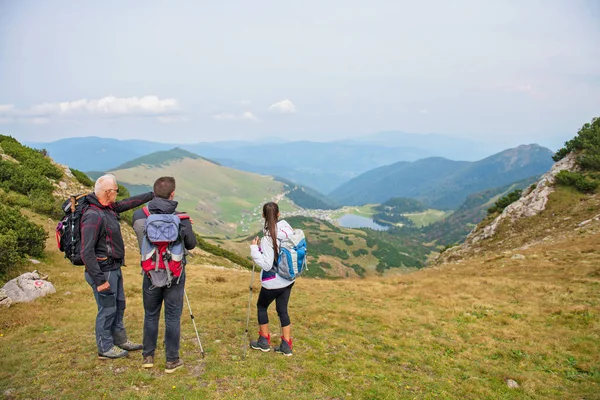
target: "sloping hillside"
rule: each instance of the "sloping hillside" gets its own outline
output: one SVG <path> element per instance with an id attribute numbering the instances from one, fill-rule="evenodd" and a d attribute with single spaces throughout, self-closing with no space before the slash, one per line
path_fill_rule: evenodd
<path id="1" fill-rule="evenodd" d="M 269 177 L 227 168 L 198 156 L 189 157 L 187 151 L 175 149 L 169 152 L 155 153 L 127 163 L 126 168 L 111 171 L 123 185 L 134 187 L 139 191 L 143 185 L 150 191 L 155 180 L 162 176 L 174 176 L 177 180 L 176 199 L 180 205 L 180 209 L 187 211 L 194 221 L 194 229 L 199 233 L 205 235 L 219 235 L 233 237 L 247 234 L 260 228 L 261 213 L 259 208 L 265 201 L 280 200 L 280 206 L 284 211 L 297 209 L 292 203 L 285 200 L 283 184 Z"/>
<path id="2" fill-rule="evenodd" d="M 526 145 L 510 149 L 476 162 L 461 162 L 438 158 L 429 158 L 410 163 L 402 162 L 379 168 L 365 173 L 345 183 L 330 194 L 332 198 L 346 205 L 360 205 L 370 203 L 381 203 L 393 197 L 408 197 L 417 199 L 434 208 L 443 209 L 457 208 L 469 194 L 509 184 L 516 181 L 545 173 L 552 164 L 552 151 L 537 145 Z"/>
<path id="3" fill-rule="evenodd" d="M 515 190 L 522 190 L 537 182 L 536 178 L 532 177 L 508 185 L 479 192 L 469 195 L 463 204 L 459 207 L 449 216 L 440 221 L 435 222 L 423 228 L 423 232 L 425 236 L 425 241 L 429 242 L 433 241 L 440 245 L 449 245 L 463 242 L 468 235 L 488 214 L 487 210 L 500 198 Z"/>
<path id="4" fill-rule="evenodd" d="M 246 314 L 251 276 L 248 271 L 220 268 L 198 255 L 190 260 L 186 289 L 206 356 L 202 360 L 186 304 L 182 319 L 182 357 L 186 366 L 174 374 L 165 374 L 161 330 L 155 368 L 143 370 L 139 353 L 117 361 L 100 361 L 96 356 L 93 328 L 96 309 L 89 286 L 83 281 L 82 270 L 67 263 L 49 243 L 47 256 L 35 268 L 50 275 L 58 293 L 28 304 L 17 304 L 0 312 L 0 392 L 8 398 L 220 398 L 368 399 L 428 398 L 469 399 L 528 398 L 533 399 L 596 399 L 600 382 L 600 279 L 599 220 L 588 223 L 573 236 L 544 241 L 516 253 L 503 246 L 480 255 L 406 275 L 385 278 L 353 279 L 333 281 L 302 278 L 294 285 L 289 310 L 293 325 L 294 357 L 248 350 L 244 358 Z M 127 263 L 124 273 L 127 306 L 125 321 L 130 339 L 141 341 L 143 317 L 140 278 L 133 240 L 128 240 Z M 249 330 L 252 339 L 256 334 L 255 304 L 259 283 L 255 276 Z M 276 316 L 271 309 L 273 344 L 279 343 Z M 29 216 L 52 232 L 54 226 L 45 217 Z M 519 388 L 509 388 L 509 380 L 515 381 Z M 582 215 L 572 218 L 572 226 Z M 133 233 L 124 227 L 127 237 Z"/>

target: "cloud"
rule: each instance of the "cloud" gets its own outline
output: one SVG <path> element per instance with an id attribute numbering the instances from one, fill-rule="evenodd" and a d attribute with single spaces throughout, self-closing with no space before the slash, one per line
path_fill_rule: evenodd
<path id="1" fill-rule="evenodd" d="M 185 117 L 177 115 L 172 115 L 174 116 L 161 116 L 157 117 L 157 120 L 162 123 L 174 123 L 185 122 L 189 120 Z"/>
<path id="2" fill-rule="evenodd" d="M 269 111 L 281 114 L 293 114 L 297 113 L 295 105 L 288 99 L 284 99 L 269 106 Z"/>
<path id="3" fill-rule="evenodd" d="M 15 106 L 11 104 L 7 104 L 3 105 L 0 104 L 0 116 L 5 115 L 11 115 L 15 110 Z"/>
<path id="4" fill-rule="evenodd" d="M 221 114 L 217 114 L 213 115 L 213 118 L 217 120 L 234 120 L 238 118 L 233 114 L 225 113 L 219 113 Z"/>
<path id="5" fill-rule="evenodd" d="M 524 94 L 533 98 L 539 98 L 543 97 L 541 92 L 535 87 L 530 83 L 501 82 L 493 84 L 493 89 L 499 90 L 506 93 L 515 93 Z"/>
<path id="6" fill-rule="evenodd" d="M 161 99 L 153 94 L 149 96 L 121 98 L 113 96 L 109 96 L 98 99 L 81 99 L 73 101 L 59 102 L 47 102 L 34 105 L 27 109 L 18 109 L 12 105 L 0 105 L 0 117 L 12 117 L 37 124 L 50 122 L 50 119 L 71 116 L 129 117 L 144 116 L 155 116 L 161 122 L 174 122 L 183 120 L 183 117 L 176 115 L 180 110 L 179 102 L 175 99 Z"/>
<path id="7" fill-rule="evenodd" d="M 250 112 L 244 112 L 240 118 L 256 122 L 260 120 Z"/>
<path id="8" fill-rule="evenodd" d="M 259 122 L 260 120 L 259 118 L 255 116 L 252 112 L 248 111 L 246 111 L 239 115 L 237 115 L 229 113 L 222 113 L 213 115 L 213 118 L 217 120 L 226 121 L 245 120 L 255 122 Z"/>

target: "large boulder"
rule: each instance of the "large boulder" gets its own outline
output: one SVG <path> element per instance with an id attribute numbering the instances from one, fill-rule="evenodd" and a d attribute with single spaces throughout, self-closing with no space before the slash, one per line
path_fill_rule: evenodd
<path id="1" fill-rule="evenodd" d="M 41 277 L 37 271 L 25 273 L 16 278 L 11 280 L 5 284 L 1 291 L 3 291 L 8 298 L 0 301 L 7 303 L 3 304 L 8 307 L 10 303 L 29 302 L 45 295 L 55 293 L 56 290 L 50 281 L 44 279 L 48 277 Z"/>

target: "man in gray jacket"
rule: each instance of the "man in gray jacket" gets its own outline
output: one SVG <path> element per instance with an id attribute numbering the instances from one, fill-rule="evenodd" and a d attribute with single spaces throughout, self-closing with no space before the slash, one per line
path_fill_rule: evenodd
<path id="1" fill-rule="evenodd" d="M 184 365 L 179 355 L 180 343 L 180 320 L 183 307 L 184 289 L 186 277 L 184 268 L 179 277 L 173 279 L 169 285 L 162 287 L 157 287 L 153 285 L 148 273 L 143 273 L 143 302 L 145 314 L 144 318 L 143 349 L 142 353 L 143 359 L 142 367 L 151 369 L 154 365 L 154 358 L 157 342 L 160 313 L 163 302 L 165 307 L 165 329 L 166 373 L 171 373 Z M 179 202 L 174 201 L 176 183 L 174 177 L 160 177 L 154 184 L 154 193 L 156 197 L 148 203 L 147 210 L 140 209 L 133 214 L 133 225 L 141 250 L 145 232 L 146 212 L 153 214 L 174 214 L 180 216 L 180 237 L 186 250 L 192 250 L 197 244 L 197 240 L 193 231 L 190 219 L 185 213 L 180 213 L 175 210 Z M 182 265 L 185 265 L 185 257 Z"/>
<path id="2" fill-rule="evenodd" d="M 121 268 L 124 262 L 125 248 L 121 232 L 118 214 L 144 204 L 154 197 L 152 192 L 147 193 L 116 201 L 119 189 L 114 175 L 108 174 L 97 179 L 94 192 L 86 196 L 89 206 L 83 214 L 81 222 L 81 253 L 85 268 L 85 279 L 92 288 L 98 308 L 95 330 L 99 359 L 113 359 L 127 356 L 129 351 L 141 350 L 142 346 L 128 340 L 123 320 L 126 305 Z"/>

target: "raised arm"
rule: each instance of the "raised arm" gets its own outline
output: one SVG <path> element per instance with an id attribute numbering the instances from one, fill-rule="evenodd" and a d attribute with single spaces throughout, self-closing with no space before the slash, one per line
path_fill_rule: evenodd
<path id="1" fill-rule="evenodd" d="M 268 271 L 272 269 L 274 260 L 274 251 L 272 243 L 270 236 L 264 236 L 260 242 L 260 247 L 254 244 L 250 246 L 251 252 L 251 256 L 254 262 L 265 271 Z"/>
<path id="2" fill-rule="evenodd" d="M 111 207 L 115 212 L 120 213 L 132 209 L 141 205 L 155 198 L 153 192 L 148 192 L 146 193 L 130 197 L 126 199 L 113 203 Z"/>

